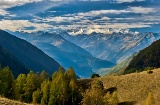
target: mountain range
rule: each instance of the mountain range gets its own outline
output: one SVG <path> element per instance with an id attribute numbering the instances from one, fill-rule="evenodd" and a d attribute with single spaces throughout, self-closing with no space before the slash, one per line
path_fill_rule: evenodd
<path id="1" fill-rule="evenodd" d="M 114 69 L 108 69 L 113 67 L 117 64 L 123 63 L 123 62 L 135 53 L 148 46 L 153 42 L 159 39 L 160 38 L 160 34 L 148 32 L 149 33 L 115 33 L 109 34 L 95 33 L 95 32 L 89 35 L 82 34 L 74 36 L 69 34 L 69 32 L 63 31 L 62 31 L 51 33 L 41 31 L 37 32 L 30 33 L 22 32 L 15 32 L 7 31 L 11 34 L 27 41 L 34 45 L 38 48 L 45 52 L 48 55 L 54 59 L 61 65 L 66 69 L 70 67 L 72 67 L 76 70 L 77 75 L 83 78 L 89 77 L 91 74 L 96 73 L 100 73 L 101 75 L 105 75 Z M 128 65 L 124 65 L 125 68 Z M 127 64 L 129 63 L 124 63 Z"/>
<path id="2" fill-rule="evenodd" d="M 58 62 L 61 65 L 66 69 L 70 67 L 73 67 L 75 70 L 77 75 L 83 78 L 90 77 L 93 73 L 101 68 L 106 68 L 114 66 L 115 64 L 111 62 L 97 58 L 93 57 L 89 52 L 82 48 L 69 41 L 64 38 L 59 34 L 55 33 L 41 32 L 31 33 L 27 33 L 13 32 L 7 31 L 10 33 L 18 37 L 26 40 L 34 45 L 43 51 Z"/>

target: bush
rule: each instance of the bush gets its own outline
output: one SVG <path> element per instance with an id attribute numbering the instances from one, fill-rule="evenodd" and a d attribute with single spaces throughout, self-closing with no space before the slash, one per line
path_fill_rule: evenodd
<path id="1" fill-rule="evenodd" d="M 95 78 L 100 77 L 99 74 L 92 74 L 91 78 Z"/>
<path id="2" fill-rule="evenodd" d="M 149 74 L 153 73 L 153 70 L 152 72 L 149 68 L 147 71 L 148 75 Z"/>

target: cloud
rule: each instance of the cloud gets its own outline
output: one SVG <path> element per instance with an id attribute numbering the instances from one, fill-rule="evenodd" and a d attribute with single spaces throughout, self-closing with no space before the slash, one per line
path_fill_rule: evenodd
<path id="1" fill-rule="evenodd" d="M 32 23 L 27 20 L 3 20 L 1 21 L 0 22 L 0 29 L 4 30 L 19 31 L 32 32 L 42 30 L 47 30 L 53 27 L 54 26 L 51 26 L 47 24 L 42 23 L 40 24 L 36 23 Z M 28 30 L 25 28 L 30 28 L 28 27 L 34 27 L 34 30 Z"/>
<path id="2" fill-rule="evenodd" d="M 1 9 L 0 10 L 0 16 L 4 16 L 9 14 L 9 12 L 5 10 Z"/>
<path id="3" fill-rule="evenodd" d="M 157 12 L 155 8 L 147 8 L 139 6 L 140 7 L 129 7 L 127 10 L 131 12 L 136 13 L 147 14 Z"/>
<path id="4" fill-rule="evenodd" d="M 133 2 L 137 2 L 146 1 L 144 0 L 114 0 L 114 2 L 118 3 L 122 3 L 129 2 L 129 3 Z"/>
<path id="5" fill-rule="evenodd" d="M 34 2 L 38 2 L 43 0 L 1 0 L 0 2 L 0 6 L 1 10 L 3 8 L 8 8 L 13 7 L 19 5 L 23 5 L 27 3 Z"/>

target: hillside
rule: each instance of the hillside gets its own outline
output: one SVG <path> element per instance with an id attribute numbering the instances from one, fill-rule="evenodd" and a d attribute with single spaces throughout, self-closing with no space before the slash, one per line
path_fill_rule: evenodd
<path id="1" fill-rule="evenodd" d="M 29 69 L 21 62 L 11 53 L 8 51 L 4 49 L 0 46 L 0 63 L 2 67 L 6 67 L 7 66 L 11 69 L 14 76 L 16 77 L 20 74 L 22 73 L 27 74 L 29 71 Z"/>
<path id="2" fill-rule="evenodd" d="M 51 74 L 52 73 L 57 70 L 60 66 L 56 61 L 47 55 L 36 47 L 24 40 L 18 38 L 4 31 L 0 30 L 0 46 L 1 46 L 5 49 L 10 52 L 21 62 L 30 70 L 34 70 L 36 72 L 41 72 L 42 70 L 46 70 L 47 72 Z"/>
<path id="3" fill-rule="evenodd" d="M 6 99 L 8 98 L 4 98 L 0 97 L 0 105 L 32 105 L 34 104 L 29 104 L 17 101 Z"/>
<path id="4" fill-rule="evenodd" d="M 132 102 L 137 103 L 134 105 L 145 105 L 145 101 L 147 97 L 149 92 L 153 92 L 152 93 L 154 97 L 155 104 L 153 105 L 160 105 L 160 100 L 159 102 L 160 96 L 160 69 L 155 69 L 152 74 L 147 74 L 147 72 L 146 71 L 138 73 L 134 73 L 120 76 L 107 76 L 94 79 L 90 80 L 92 79 L 84 80 L 80 80 L 80 84 L 81 82 L 83 85 L 88 87 L 89 83 L 94 80 L 98 80 L 97 79 L 102 81 L 105 88 L 107 89 L 112 88 L 116 88 L 117 90 L 118 97 L 120 102 Z M 124 105 L 123 103 L 122 105 Z"/>
<path id="5" fill-rule="evenodd" d="M 151 44 L 151 45 L 144 49 L 140 51 L 137 55 L 137 56 L 134 57 L 131 61 L 127 68 L 125 69 L 125 73 L 129 73 L 134 72 L 137 70 L 142 71 L 147 67 L 154 67 L 159 68 L 160 66 L 160 40 L 159 40 L 155 42 Z"/>

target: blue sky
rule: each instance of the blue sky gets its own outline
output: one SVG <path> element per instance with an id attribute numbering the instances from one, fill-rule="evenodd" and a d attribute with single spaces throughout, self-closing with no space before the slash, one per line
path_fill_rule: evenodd
<path id="1" fill-rule="evenodd" d="M 28 32 L 41 31 L 47 31 L 52 32 L 56 30 L 68 30 L 72 35 L 83 34 L 89 34 L 93 32 L 108 34 L 115 32 L 123 31 L 127 32 L 131 31 L 146 32 L 150 31 L 151 32 L 160 32 L 160 0 L 80 0 L 42 0 L 0 0 L 0 29 L 6 30 L 17 31 L 24 31 Z"/>

